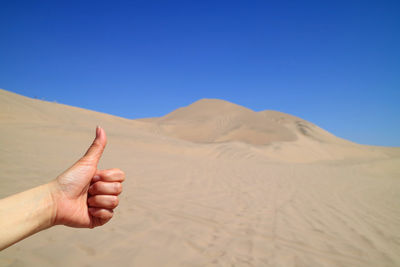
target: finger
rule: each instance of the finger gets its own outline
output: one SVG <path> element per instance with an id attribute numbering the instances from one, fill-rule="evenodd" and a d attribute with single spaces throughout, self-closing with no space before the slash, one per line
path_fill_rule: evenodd
<path id="1" fill-rule="evenodd" d="M 100 159 L 106 145 L 107 139 L 104 129 L 103 129 L 99 126 L 97 126 L 96 131 L 96 136 L 93 142 L 85 154 L 82 159 L 89 161 L 93 163 L 97 164 Z"/>
<path id="2" fill-rule="evenodd" d="M 89 213 L 93 216 L 99 218 L 103 220 L 110 220 L 112 218 L 113 214 L 113 210 L 109 209 L 97 208 L 89 208 Z"/>
<path id="3" fill-rule="evenodd" d="M 103 170 L 98 170 L 92 180 L 92 182 L 102 180 L 100 181 L 111 182 L 123 182 L 125 179 L 125 174 L 122 170 L 115 168 L 111 169 Z"/>
<path id="4" fill-rule="evenodd" d="M 88 190 L 89 194 L 94 195 L 119 195 L 122 191 L 122 184 L 119 182 L 108 182 L 98 181 L 91 185 Z"/>
<path id="5" fill-rule="evenodd" d="M 119 203 L 118 197 L 117 196 L 109 195 L 96 195 L 88 198 L 88 205 L 91 207 L 103 208 L 108 209 L 113 209 L 117 207 Z"/>

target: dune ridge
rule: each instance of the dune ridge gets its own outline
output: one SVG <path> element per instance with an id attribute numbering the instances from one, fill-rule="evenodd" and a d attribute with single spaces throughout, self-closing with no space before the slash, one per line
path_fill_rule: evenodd
<path id="1" fill-rule="evenodd" d="M 61 104 L 28 98 L 0 89 L 0 198 L 52 180 L 80 157 L 92 139 L 95 126 L 99 124 L 106 129 L 109 141 L 99 168 L 117 167 L 124 170 L 127 176 L 120 204 L 112 221 L 105 226 L 91 230 L 75 229 L 58 226 L 24 240 L 0 253 L 0 266 L 154 266 L 400 266 L 400 208 L 398 198 L 400 190 L 400 148 L 395 148 L 360 145 L 337 137 L 306 120 L 280 112 L 268 110 L 257 112 L 223 100 L 203 99 L 159 118 L 131 120 Z"/>

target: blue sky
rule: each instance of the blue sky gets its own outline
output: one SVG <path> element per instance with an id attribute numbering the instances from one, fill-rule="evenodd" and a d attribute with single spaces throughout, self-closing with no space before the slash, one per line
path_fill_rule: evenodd
<path id="1" fill-rule="evenodd" d="M 400 2 L 396 1 L 152 1 L 16 1 L 0 1 L 0 87 L 17 93 L 130 118 L 161 116 L 179 107 L 187 105 L 201 98 L 218 98 L 227 100 L 256 110 L 273 109 L 299 116 L 314 123 L 338 136 L 363 144 L 400 146 Z"/>

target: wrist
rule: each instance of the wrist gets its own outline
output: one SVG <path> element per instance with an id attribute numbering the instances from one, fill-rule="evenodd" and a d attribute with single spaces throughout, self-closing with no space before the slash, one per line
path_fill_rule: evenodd
<path id="1" fill-rule="evenodd" d="M 48 195 L 47 200 L 47 212 L 46 216 L 47 220 L 45 229 L 53 226 L 57 224 L 57 206 L 59 195 L 59 186 L 57 182 L 58 181 L 53 181 L 49 183 L 44 185 L 46 189 Z"/>

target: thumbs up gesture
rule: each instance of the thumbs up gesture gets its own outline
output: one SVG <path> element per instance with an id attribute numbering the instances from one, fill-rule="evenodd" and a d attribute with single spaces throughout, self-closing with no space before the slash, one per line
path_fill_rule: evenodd
<path id="1" fill-rule="evenodd" d="M 98 170 L 97 166 L 106 145 L 106 134 L 102 128 L 96 127 L 96 137 L 84 156 L 68 169 L 51 182 L 5 198 L 0 199 L 0 250 L 5 248 L 31 235 L 57 224 L 61 224 L 73 227 L 93 228 L 107 223 L 113 217 L 113 211 L 119 204 L 118 196 L 122 190 L 121 184 L 125 178 L 125 174 L 119 169 Z"/>
<path id="2" fill-rule="evenodd" d="M 84 156 L 62 174 L 58 176 L 56 180 L 52 182 L 52 197 L 55 204 L 55 214 L 53 224 L 61 224 L 73 227 L 88 228 L 93 228 L 107 223 L 113 217 L 113 211 L 118 205 L 119 201 L 118 196 L 122 191 L 122 183 L 125 178 L 125 173 L 118 169 L 98 170 L 97 166 L 107 142 L 105 131 L 101 127 L 96 127 L 96 137 Z"/>

